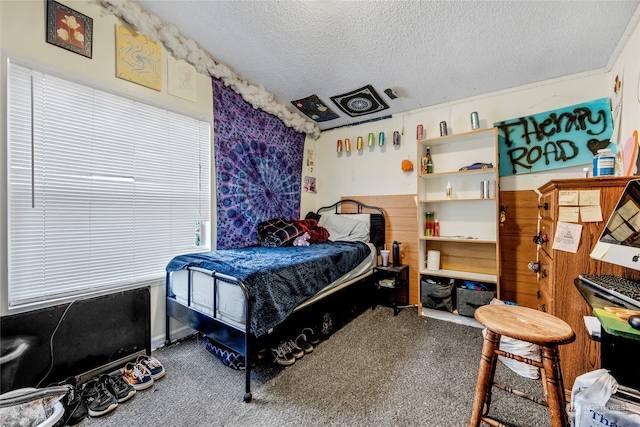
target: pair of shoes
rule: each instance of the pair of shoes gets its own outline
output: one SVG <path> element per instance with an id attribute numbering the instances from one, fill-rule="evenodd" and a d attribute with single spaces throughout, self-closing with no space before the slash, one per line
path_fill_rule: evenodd
<path id="1" fill-rule="evenodd" d="M 53 425 L 55 427 L 70 426 L 74 426 L 80 423 L 88 414 L 86 402 L 82 399 L 82 388 L 77 386 L 77 380 L 75 377 L 71 377 L 63 382 L 59 383 L 59 385 L 70 385 L 71 387 L 70 391 L 61 399 L 64 409 L 64 413 L 61 419 Z"/>
<path id="2" fill-rule="evenodd" d="M 279 364 L 283 366 L 289 366 L 295 363 L 296 359 L 294 355 L 290 352 L 289 347 L 285 342 L 281 342 L 276 348 L 271 348 L 271 351 L 274 357 L 275 361 Z"/>
<path id="3" fill-rule="evenodd" d="M 303 350 L 305 354 L 309 354 L 309 353 L 313 352 L 314 347 L 313 346 L 308 340 L 308 339 L 304 333 L 302 333 L 295 339 L 295 344 Z"/>
<path id="4" fill-rule="evenodd" d="M 289 340 L 284 341 L 282 345 L 286 346 L 288 352 L 293 355 L 295 359 L 299 359 L 303 357 L 305 353 L 302 348 L 299 347 L 294 341 L 289 339 Z"/>
<path id="5" fill-rule="evenodd" d="M 154 380 L 151 375 L 148 369 L 142 363 L 138 363 L 128 362 L 125 366 L 123 370 L 123 377 L 125 381 L 129 384 L 137 391 L 146 389 L 150 387 L 154 384 Z"/>
<path id="6" fill-rule="evenodd" d="M 136 392 L 135 388 L 126 381 L 120 373 L 110 375 L 108 374 L 104 374 L 100 376 L 99 381 L 104 384 L 106 388 L 112 395 L 116 397 L 118 403 L 124 402 L 128 400 L 134 396 Z"/>
<path id="7" fill-rule="evenodd" d="M 136 363 L 144 365 L 150 373 L 153 380 L 157 380 L 165 376 L 165 369 L 161 363 L 156 358 L 149 356 L 144 355 L 140 356 L 136 359 Z"/>
<path id="8" fill-rule="evenodd" d="M 96 379 L 93 379 L 85 384 L 82 396 L 86 404 L 89 416 L 96 417 L 104 415 L 116 409 L 118 405 L 117 399 L 107 388 L 104 382 Z"/>
<path id="9" fill-rule="evenodd" d="M 320 340 L 316 335 L 313 329 L 309 327 L 302 329 L 301 334 L 305 335 L 307 341 L 313 346 L 315 346 L 319 344 Z"/>

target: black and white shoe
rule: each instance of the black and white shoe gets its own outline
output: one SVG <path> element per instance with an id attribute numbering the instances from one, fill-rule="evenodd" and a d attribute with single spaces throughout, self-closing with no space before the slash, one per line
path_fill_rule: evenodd
<path id="1" fill-rule="evenodd" d="M 271 348 L 271 351 L 274 357 L 275 362 L 283 366 L 289 366 L 295 363 L 296 359 L 293 354 L 289 352 L 288 347 L 283 341 L 275 348 Z"/>
<path id="2" fill-rule="evenodd" d="M 319 344 L 320 340 L 316 335 L 313 329 L 309 327 L 302 329 L 301 334 L 304 334 L 306 341 L 307 341 L 313 346 L 315 346 Z"/>
<path id="3" fill-rule="evenodd" d="M 314 347 L 313 346 L 308 340 L 308 339 L 304 333 L 302 333 L 295 339 L 295 344 L 303 350 L 305 354 L 309 354 L 309 353 L 313 352 Z"/>
<path id="4" fill-rule="evenodd" d="M 86 383 L 84 388 L 83 397 L 86 402 L 89 416 L 96 417 L 104 415 L 116 409 L 118 405 L 117 398 L 109 392 L 104 383 L 95 379 L 93 379 Z"/>
<path id="5" fill-rule="evenodd" d="M 293 355 L 295 359 L 299 359 L 303 357 L 305 353 L 302 348 L 301 348 L 292 340 L 288 340 L 284 341 L 284 343 L 289 353 Z"/>
<path id="6" fill-rule="evenodd" d="M 70 391 L 61 399 L 64 409 L 64 415 L 54 425 L 54 427 L 69 426 L 75 426 L 87 417 L 87 407 L 85 402 L 82 397 L 83 389 L 82 387 L 77 385 L 77 380 L 75 377 L 71 377 L 58 385 L 67 385 L 71 386 Z"/>
<path id="7" fill-rule="evenodd" d="M 99 381 L 104 384 L 106 388 L 112 395 L 116 397 L 118 403 L 124 402 L 128 400 L 134 396 L 136 392 L 135 388 L 126 381 L 125 381 L 121 373 L 114 374 L 105 374 L 101 375 Z"/>

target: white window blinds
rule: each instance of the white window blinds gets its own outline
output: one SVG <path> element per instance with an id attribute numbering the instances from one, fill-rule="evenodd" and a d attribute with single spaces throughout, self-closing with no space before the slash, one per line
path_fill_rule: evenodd
<path id="1" fill-rule="evenodd" d="M 210 127 L 208 123 L 68 81 L 11 63 L 8 67 L 8 154 L 9 308 L 139 285 L 164 277 L 164 268 L 170 259 L 177 254 L 207 249 L 196 245 L 196 223 L 210 220 Z"/>

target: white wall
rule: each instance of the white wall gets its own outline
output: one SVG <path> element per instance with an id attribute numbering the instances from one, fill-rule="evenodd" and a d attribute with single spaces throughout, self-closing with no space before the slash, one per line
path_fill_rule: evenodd
<path id="1" fill-rule="evenodd" d="M 640 131 L 640 22 L 640 5 L 634 16 L 634 20 L 637 24 L 634 29 L 632 24 L 624 34 L 623 39 L 629 38 L 621 49 L 621 53 L 613 65 L 607 80 L 607 84 L 610 91 L 611 100 L 614 107 L 620 103 L 622 114 L 622 119 L 620 129 L 620 141 L 624 142 L 632 136 L 634 130 Z M 613 93 L 613 88 L 616 75 L 622 80 L 621 91 L 617 94 Z"/>
<path id="2" fill-rule="evenodd" d="M 318 192 L 315 198 L 315 208 L 333 203 L 342 196 L 412 194 L 416 192 L 416 175 L 420 162 L 416 148 L 416 126 L 421 123 L 426 129 L 427 137 L 439 136 L 439 122 L 447 121 L 449 134 L 471 131 L 470 113 L 476 110 L 479 114 L 481 128 L 490 127 L 496 122 L 563 107 L 609 96 L 608 72 L 596 71 L 489 94 L 482 96 L 413 111 L 386 120 L 323 132 L 320 139 L 315 142 L 316 164 L 320 172 L 317 181 Z M 578 177 L 582 171 L 582 166 L 540 173 L 501 178 L 501 189 L 505 190 L 529 188 L 535 189 L 552 177 Z M 377 145 L 372 149 L 366 146 L 366 139 L 369 132 L 373 132 L 377 136 L 380 131 L 385 131 L 387 143 L 382 149 Z M 336 140 L 350 138 L 352 148 L 351 153 L 336 153 Z M 392 146 L 390 142 L 394 129 L 402 133 L 400 148 Z M 407 173 L 401 170 L 402 159 L 410 159 L 414 164 L 414 171 Z M 365 138 L 364 150 L 356 151 L 355 142 L 358 136 Z"/>
<path id="3" fill-rule="evenodd" d="M 471 131 L 470 113 L 476 110 L 479 114 L 481 128 L 490 127 L 496 122 L 564 107 L 605 97 L 615 100 L 613 89 L 615 74 L 624 72 L 622 122 L 620 129 L 625 140 L 640 126 L 640 95 L 638 85 L 640 61 L 640 30 L 637 11 L 628 33 L 629 40 L 624 40 L 619 47 L 621 53 L 610 72 L 605 69 L 573 75 L 416 110 L 381 121 L 322 132 L 320 139 L 313 141 L 307 138 L 307 147 L 315 150 L 315 162 L 317 170 L 317 195 L 303 194 L 304 213 L 333 203 L 343 196 L 411 194 L 416 192 L 416 173 L 420 160 L 416 151 L 416 126 L 423 123 L 428 138 L 439 136 L 439 121 L 447 121 L 449 134 Z M 545 172 L 510 176 L 500 179 L 501 190 L 536 189 L 550 179 L 558 178 L 581 177 L 583 167 L 591 167 L 591 163 Z M 386 133 L 387 145 L 382 149 L 377 145 L 371 150 L 366 143 L 368 133 L 373 132 L 376 136 L 382 131 Z M 351 139 L 351 153 L 336 153 L 336 140 Z M 394 130 L 402 131 L 401 147 L 393 147 L 390 142 Z M 414 164 L 414 171 L 409 173 L 401 172 L 402 159 L 410 159 Z M 356 151 L 356 138 L 361 135 L 365 141 L 363 151 Z M 389 102 L 402 102 L 401 98 Z"/>
<path id="4" fill-rule="evenodd" d="M 318 141 L 307 139 L 302 177 L 309 175 L 317 177 L 318 194 L 302 193 L 301 214 L 334 202 L 344 195 L 412 194 L 416 192 L 416 172 L 405 173 L 400 170 L 400 161 L 408 158 L 418 165 L 415 143 L 416 124 L 422 123 L 427 130 L 427 137 L 438 136 L 438 125 L 441 120 L 447 120 L 450 134 L 470 130 L 469 113 L 479 111 L 482 127 L 490 127 L 493 122 L 535 113 L 604 97 L 613 97 L 613 76 L 624 71 L 622 134 L 627 136 L 639 127 L 640 109 L 638 81 L 640 70 L 640 29 L 629 30 L 629 41 L 620 47 L 621 53 L 610 72 L 602 70 L 562 78 L 418 110 L 386 120 L 324 132 Z M 64 1 L 65 5 L 94 19 L 93 60 L 45 43 L 46 2 L 42 0 L 0 0 L 0 46 L 3 55 L 23 59 L 44 70 L 105 90 L 120 94 L 212 122 L 213 112 L 210 77 L 198 75 L 198 99 L 195 104 L 167 94 L 166 89 L 157 92 L 115 77 L 115 44 L 114 25 L 120 22 L 112 16 L 101 17 L 102 8 L 91 1 Z M 0 68 L 0 117 L 2 128 L 0 156 L 0 301 L 6 301 L 7 277 L 6 182 L 6 68 L 4 60 Z M 506 178 L 501 181 L 502 189 L 536 188 L 552 177 L 565 176 L 579 176 L 582 166 L 545 173 Z M 152 337 L 154 346 L 162 342 L 164 334 L 164 284 L 160 281 L 152 287 Z M 372 153 L 366 145 L 367 134 L 372 131 L 377 137 L 380 131 L 386 132 L 387 144 L 383 151 L 376 145 Z M 351 138 L 353 152 L 337 155 L 336 139 Z M 392 147 L 391 142 L 393 130 L 404 131 L 400 148 Z M 362 153 L 355 150 L 357 136 L 362 136 L 366 142 Z M 313 172 L 306 162 L 308 150 L 314 150 Z M 163 73 L 163 89 L 167 86 L 166 73 Z M 168 55 L 163 48 L 163 65 Z"/>
<path id="5" fill-rule="evenodd" d="M 200 73 L 197 77 L 197 99 L 195 103 L 167 94 L 167 51 L 162 49 L 162 91 L 156 91 L 115 77 L 115 24 L 121 22 L 111 15 L 101 16 L 103 8 L 91 1 L 63 1 L 64 5 L 93 18 L 93 54 L 91 59 L 47 43 L 45 35 L 46 0 L 0 0 L 0 46 L 3 60 L 0 66 L 0 115 L 2 127 L 2 146 L 0 150 L 0 231 L 2 243 L 0 253 L 0 314 L 7 315 L 7 243 L 6 146 L 6 57 L 15 58 L 41 70 L 80 83 L 194 117 L 210 123 L 213 131 L 213 111 L 211 78 Z M 164 303 L 165 289 L 164 280 L 160 280 L 151 287 L 151 333 L 154 346 L 164 341 Z M 212 176 L 212 187 L 216 183 Z"/>

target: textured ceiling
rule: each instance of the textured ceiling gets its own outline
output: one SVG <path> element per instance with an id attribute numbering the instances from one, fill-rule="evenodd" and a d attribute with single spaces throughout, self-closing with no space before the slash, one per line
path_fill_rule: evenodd
<path id="1" fill-rule="evenodd" d="M 630 23 L 634 28 L 639 18 L 639 1 L 348 1 L 323 0 L 297 1 L 149 0 L 137 2 L 167 23 L 175 24 L 184 35 L 195 40 L 215 59 L 226 64 L 244 79 L 263 86 L 293 111 L 297 111 L 290 102 L 314 94 L 341 117 L 317 124 L 321 129 L 327 129 L 530 83 L 581 72 L 605 68 L 615 56 L 616 48 Z M 375 88 L 390 108 L 374 114 L 351 117 L 340 111 L 330 98 L 369 85 Z M 387 88 L 394 88 L 399 97 L 393 101 L 382 92 Z"/>

